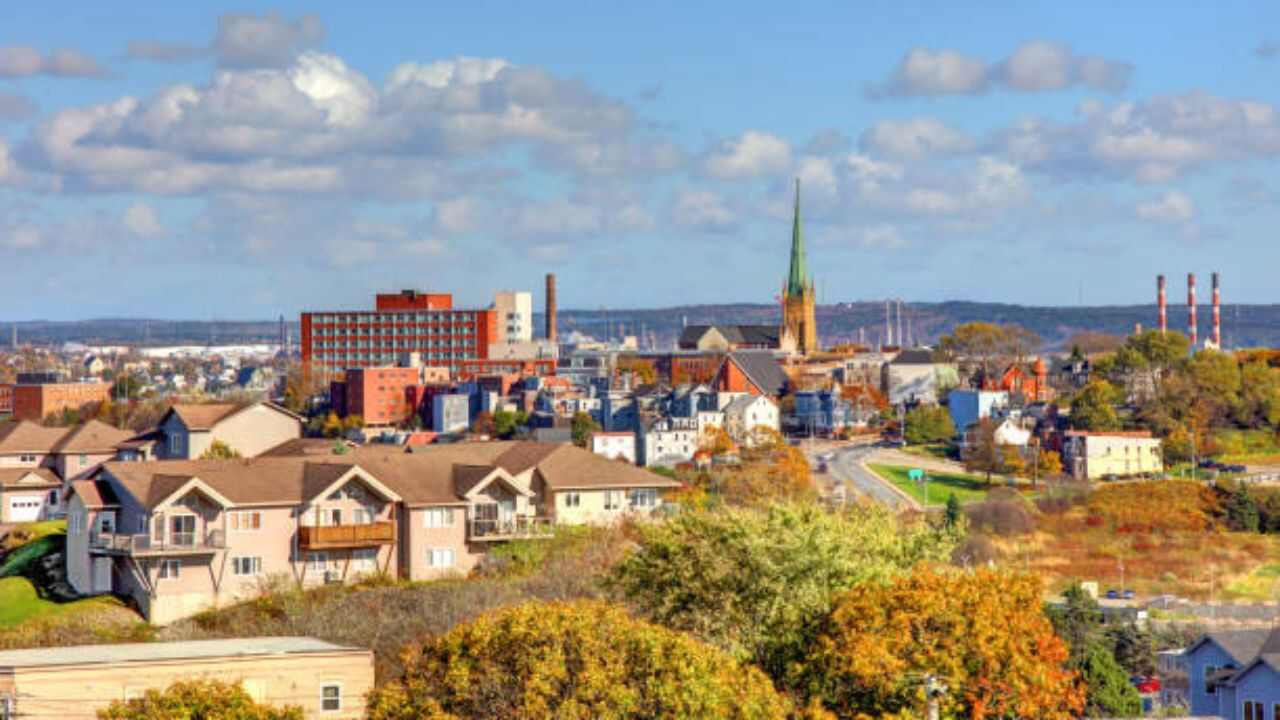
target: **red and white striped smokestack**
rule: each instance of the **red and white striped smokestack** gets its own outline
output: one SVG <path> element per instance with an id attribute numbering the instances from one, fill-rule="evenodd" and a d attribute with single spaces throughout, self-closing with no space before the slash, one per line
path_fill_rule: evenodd
<path id="1" fill-rule="evenodd" d="M 1212 341 L 1215 348 L 1221 348 L 1221 338 L 1220 275 L 1216 271 L 1211 274 L 1212 296 Z"/>
<path id="2" fill-rule="evenodd" d="M 1190 344 L 1193 348 L 1197 343 L 1197 317 L 1196 298 L 1195 277 L 1194 273 L 1189 273 L 1187 277 L 1188 330 Z"/>
<path id="3" fill-rule="evenodd" d="M 1167 308 L 1166 285 L 1166 277 L 1162 274 L 1157 276 L 1158 308 L 1158 325 L 1161 335 L 1165 334 L 1167 330 Z"/>

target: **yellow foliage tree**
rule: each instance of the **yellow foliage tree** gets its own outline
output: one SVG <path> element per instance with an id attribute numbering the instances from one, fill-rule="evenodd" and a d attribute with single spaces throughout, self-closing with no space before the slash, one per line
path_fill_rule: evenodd
<path id="1" fill-rule="evenodd" d="M 304 717 L 302 709 L 296 706 L 278 708 L 256 703 L 240 685 L 213 680 L 195 680 L 176 683 L 164 690 L 148 690 L 143 697 L 124 701 L 115 701 L 105 709 L 97 713 L 99 720 L 157 720 L 161 718 L 187 718 L 191 720 L 300 720 Z"/>

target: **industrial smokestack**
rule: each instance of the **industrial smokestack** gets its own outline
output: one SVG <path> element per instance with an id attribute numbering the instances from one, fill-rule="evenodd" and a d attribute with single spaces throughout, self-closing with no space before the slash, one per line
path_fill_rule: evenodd
<path id="1" fill-rule="evenodd" d="M 1167 332 L 1167 308 L 1166 285 L 1166 277 L 1162 274 L 1157 276 L 1158 310 L 1158 325 L 1161 336 Z"/>
<path id="2" fill-rule="evenodd" d="M 902 314 L 902 300 L 900 299 L 896 301 L 896 336 L 899 346 L 905 347 L 905 338 L 903 333 Z"/>
<path id="3" fill-rule="evenodd" d="M 1188 327 L 1188 332 L 1190 343 L 1193 348 L 1197 343 L 1197 318 L 1195 276 L 1194 273 L 1188 273 L 1187 280 Z"/>
<path id="4" fill-rule="evenodd" d="M 545 335 L 547 340 L 551 342 L 557 342 L 557 309 L 556 286 L 556 278 L 554 273 L 548 273 L 546 277 L 545 300 Z"/>
<path id="5" fill-rule="evenodd" d="M 883 343 L 887 346 L 894 346 L 892 318 L 890 303 L 892 302 L 886 299 L 885 304 L 885 338 L 887 342 Z"/>
<path id="6" fill-rule="evenodd" d="M 1212 341 L 1215 348 L 1221 348 L 1221 329 L 1220 288 L 1220 274 L 1216 271 L 1211 274 L 1212 298 Z"/>

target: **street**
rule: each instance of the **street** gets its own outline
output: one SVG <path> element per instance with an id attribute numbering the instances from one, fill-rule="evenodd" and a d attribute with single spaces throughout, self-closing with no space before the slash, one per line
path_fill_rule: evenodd
<path id="1" fill-rule="evenodd" d="M 834 450 L 834 455 L 828 463 L 828 472 L 833 480 L 843 483 L 848 493 L 864 496 L 895 510 L 907 509 L 913 506 L 906 498 L 861 464 L 878 451 L 875 445 L 847 446 Z"/>

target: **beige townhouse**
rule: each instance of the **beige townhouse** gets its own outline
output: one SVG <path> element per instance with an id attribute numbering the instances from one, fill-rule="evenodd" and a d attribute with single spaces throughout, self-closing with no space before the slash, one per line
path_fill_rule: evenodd
<path id="1" fill-rule="evenodd" d="M 407 452 L 395 447 L 349 450 L 340 455 L 320 455 L 295 444 L 304 454 L 247 459 L 107 463 L 93 478 L 72 483 L 68 496 L 67 572 L 70 583 L 82 594 L 113 593 L 133 599 L 147 619 L 161 625 L 208 608 L 249 598 L 260 592 L 268 578 L 284 578 L 301 586 L 350 581 L 375 573 L 419 581 L 470 572 L 495 543 L 550 535 L 552 524 L 608 523 L 627 516 L 649 516 L 662 505 L 661 491 L 679 486 L 674 481 L 622 463 L 614 462 L 573 446 L 515 442 L 432 446 Z"/>
<path id="2" fill-rule="evenodd" d="M 58 516 L 62 514 L 61 494 L 45 486 L 54 481 L 60 486 L 66 481 L 86 477 L 116 455 L 115 444 L 132 434 L 96 420 L 91 420 L 70 428 L 50 428 L 28 421 L 0 424 L 0 522 L 30 522 Z"/>
<path id="3" fill-rule="evenodd" d="M 261 402 L 244 406 L 233 404 L 178 404 L 170 408 L 157 424 L 156 431 L 134 438 L 135 442 L 151 438 L 154 442 L 152 451 L 156 459 L 198 459 L 216 442 L 221 442 L 243 457 L 253 457 L 302 435 L 303 418 L 274 403 Z"/>
<path id="4" fill-rule="evenodd" d="M 92 720 L 112 702 L 142 697 L 148 690 L 162 690 L 179 681 L 212 680 L 240 684 L 255 701 L 269 705 L 301 707 L 306 718 L 356 719 L 364 717 L 365 697 L 374 685 L 374 664 L 371 650 L 341 646 L 306 637 L 260 637 L 176 642 L 118 644 L 0 651 L 0 718 L 58 718 L 62 720 Z"/>
<path id="5" fill-rule="evenodd" d="M 47 519 L 51 508 L 59 507 L 59 493 L 62 483 L 48 468 L 39 467 L 35 468 L 0 468 L 0 524 L 24 523 Z"/>

